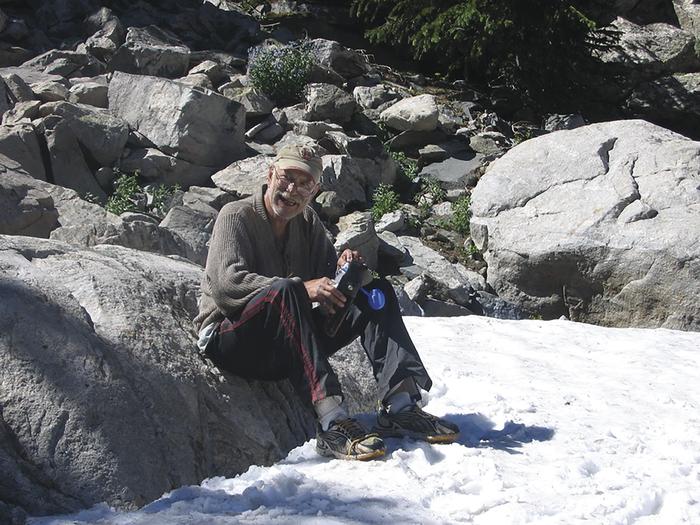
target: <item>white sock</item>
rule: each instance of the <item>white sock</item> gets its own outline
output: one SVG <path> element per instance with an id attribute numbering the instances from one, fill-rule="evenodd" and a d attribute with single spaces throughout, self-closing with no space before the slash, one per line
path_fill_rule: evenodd
<path id="1" fill-rule="evenodd" d="M 389 406 L 389 413 L 394 414 L 399 412 L 415 404 L 409 392 L 403 391 L 394 394 L 389 397 L 386 401 Z"/>
<path id="2" fill-rule="evenodd" d="M 348 417 L 347 412 L 341 404 L 341 398 L 338 396 L 329 396 L 313 404 L 317 414 L 318 420 L 323 431 L 328 430 L 330 423 L 337 419 L 343 419 Z"/>

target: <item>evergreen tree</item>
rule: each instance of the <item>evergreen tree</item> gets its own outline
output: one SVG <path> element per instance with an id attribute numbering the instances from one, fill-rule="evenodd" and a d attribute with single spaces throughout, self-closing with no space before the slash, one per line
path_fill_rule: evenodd
<path id="1" fill-rule="evenodd" d="M 539 106 L 551 106 L 552 101 L 562 103 L 576 96 L 585 85 L 586 75 L 596 67 L 591 54 L 593 48 L 611 45 L 610 35 L 595 29 L 595 23 L 583 14 L 570 0 L 353 0 L 353 12 L 370 25 L 367 35 L 372 42 L 408 46 L 415 58 L 436 65 L 445 73 L 471 81 L 514 86 L 529 100 Z"/>

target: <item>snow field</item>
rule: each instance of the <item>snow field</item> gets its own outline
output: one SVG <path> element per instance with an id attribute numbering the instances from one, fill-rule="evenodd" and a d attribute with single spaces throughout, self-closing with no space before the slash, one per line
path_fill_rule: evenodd
<path id="1" fill-rule="evenodd" d="M 33 525 L 58 525 L 92 523 L 123 525 L 175 525 L 253 523 L 277 524 L 446 523 L 503 524 L 537 523 L 542 524 L 699 524 L 700 516 L 700 333 L 665 330 L 613 329 L 563 321 L 505 321 L 473 316 L 460 318 L 406 318 L 406 322 L 435 385 L 424 397 L 427 410 L 457 422 L 463 430 L 458 444 L 433 445 L 389 438 L 386 458 L 365 463 L 329 460 L 316 455 L 313 440 L 294 450 L 284 460 L 270 467 L 254 467 L 232 479 L 212 478 L 197 486 L 179 488 L 136 512 L 119 513 L 102 504 L 75 515 L 33 519 Z M 372 415 L 363 415 L 362 420 L 371 427 Z"/>

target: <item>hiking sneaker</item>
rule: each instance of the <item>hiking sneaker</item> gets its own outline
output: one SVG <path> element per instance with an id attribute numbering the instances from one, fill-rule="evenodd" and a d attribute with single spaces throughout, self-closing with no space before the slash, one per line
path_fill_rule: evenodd
<path id="1" fill-rule="evenodd" d="M 385 452 L 385 445 L 381 438 L 375 433 L 369 433 L 356 419 L 346 418 L 331 422 L 327 431 L 323 431 L 319 428 L 317 432 L 316 443 L 317 452 L 322 456 L 333 457 L 340 459 L 365 461 L 382 456 Z"/>
<path id="2" fill-rule="evenodd" d="M 425 412 L 414 404 L 396 413 L 392 414 L 382 405 L 377 415 L 377 423 L 375 430 L 383 437 L 407 437 L 432 443 L 451 443 L 459 439 L 459 427 L 453 423 Z"/>

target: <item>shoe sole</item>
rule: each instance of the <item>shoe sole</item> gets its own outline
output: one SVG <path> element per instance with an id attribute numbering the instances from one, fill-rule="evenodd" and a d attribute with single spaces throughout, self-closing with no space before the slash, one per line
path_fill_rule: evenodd
<path id="1" fill-rule="evenodd" d="M 386 451 L 382 449 L 362 454 L 352 455 L 347 455 L 327 449 L 323 448 L 315 447 L 318 454 L 324 457 L 346 460 L 367 461 L 378 458 L 384 455 Z"/>
<path id="2" fill-rule="evenodd" d="M 373 430 L 383 438 L 387 437 L 396 438 L 407 438 L 415 440 L 424 441 L 433 444 L 450 444 L 456 442 L 459 438 L 460 434 L 458 433 L 451 434 L 429 435 L 408 431 L 399 431 L 388 429 L 383 429 L 375 427 Z"/>

